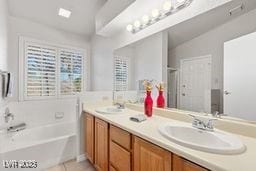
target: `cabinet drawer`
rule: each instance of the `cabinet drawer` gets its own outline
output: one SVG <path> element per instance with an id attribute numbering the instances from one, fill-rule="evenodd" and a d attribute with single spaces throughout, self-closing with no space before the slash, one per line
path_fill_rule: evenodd
<path id="1" fill-rule="evenodd" d="M 119 171 L 130 171 L 131 169 L 131 156 L 130 152 L 129 152 L 114 142 L 112 141 L 110 141 L 110 163 L 115 169 Z"/>
<path id="2" fill-rule="evenodd" d="M 110 140 L 114 142 L 123 147 L 129 151 L 130 151 L 131 147 L 131 134 L 123 130 L 112 125 L 110 127 Z"/>

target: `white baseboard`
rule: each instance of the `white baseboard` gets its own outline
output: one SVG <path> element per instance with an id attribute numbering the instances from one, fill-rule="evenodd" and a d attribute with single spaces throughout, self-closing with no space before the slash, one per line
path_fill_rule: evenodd
<path id="1" fill-rule="evenodd" d="M 76 160 L 77 162 L 81 162 L 85 160 L 87 160 L 87 158 L 85 154 L 83 154 L 78 156 L 77 155 Z"/>

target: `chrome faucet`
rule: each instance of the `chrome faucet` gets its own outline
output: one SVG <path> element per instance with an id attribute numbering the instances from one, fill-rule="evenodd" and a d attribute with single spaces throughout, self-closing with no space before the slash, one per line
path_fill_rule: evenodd
<path id="1" fill-rule="evenodd" d="M 199 129 L 207 131 L 214 131 L 214 126 L 213 121 L 218 120 L 216 119 L 209 119 L 207 123 L 204 121 L 200 119 L 193 115 L 188 114 L 190 115 L 189 116 L 193 117 L 192 126 Z"/>
<path id="2" fill-rule="evenodd" d="M 222 113 L 218 113 L 220 112 L 216 111 L 212 113 L 212 116 L 216 118 L 221 118 L 221 116 L 228 116 Z"/>
<path id="3" fill-rule="evenodd" d="M 114 94 L 118 91 L 113 91 L 112 99 L 114 107 L 115 106 L 117 106 L 118 109 L 125 109 L 125 102 L 121 102 L 123 103 L 119 102 L 118 101 L 118 97 L 114 97 L 117 96 Z"/>
<path id="4" fill-rule="evenodd" d="M 9 109 L 8 106 L 5 110 L 5 111 L 4 115 L 5 123 L 8 123 L 11 119 L 14 120 L 14 115 L 12 113 L 11 114 Z"/>
<path id="5" fill-rule="evenodd" d="M 118 109 L 125 109 L 125 103 L 117 103 L 119 102 L 113 104 L 116 106 L 117 106 Z"/>

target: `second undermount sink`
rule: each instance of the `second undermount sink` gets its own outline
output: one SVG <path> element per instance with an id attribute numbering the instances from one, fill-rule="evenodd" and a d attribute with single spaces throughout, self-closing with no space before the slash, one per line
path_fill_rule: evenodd
<path id="1" fill-rule="evenodd" d="M 159 130 L 162 135 L 172 141 L 181 145 L 189 147 L 194 149 L 212 153 L 221 154 L 237 154 L 241 153 L 245 151 L 245 147 L 238 137 L 235 136 L 225 132 L 217 130 L 213 131 L 206 131 L 198 129 L 188 125 L 182 125 L 182 126 L 175 124 L 170 123 L 166 123 L 159 126 Z"/>
<path id="2" fill-rule="evenodd" d="M 116 106 L 110 106 L 106 107 L 102 107 L 95 110 L 97 112 L 103 114 L 121 114 L 123 111 L 123 109 L 120 109 Z"/>

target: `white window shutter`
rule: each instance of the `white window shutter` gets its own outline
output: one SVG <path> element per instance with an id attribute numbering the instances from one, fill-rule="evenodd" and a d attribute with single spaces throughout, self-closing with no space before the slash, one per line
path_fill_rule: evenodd
<path id="1" fill-rule="evenodd" d="M 60 51 L 59 49 L 60 67 L 60 95 L 74 95 L 78 93 L 81 93 L 83 89 L 83 54 L 79 52 L 65 49 L 61 49 Z"/>
<path id="2" fill-rule="evenodd" d="M 115 91 L 124 91 L 128 90 L 128 86 L 129 70 L 129 59 L 122 57 L 115 57 L 114 60 L 114 87 Z"/>
<path id="3" fill-rule="evenodd" d="M 31 43 L 26 43 L 26 47 L 25 52 L 26 52 L 25 59 L 26 66 L 25 69 L 25 90 L 26 98 L 41 97 L 54 97 L 57 95 L 56 86 L 57 79 L 56 78 L 57 55 L 57 51 L 55 48 L 44 46 L 39 44 Z"/>

